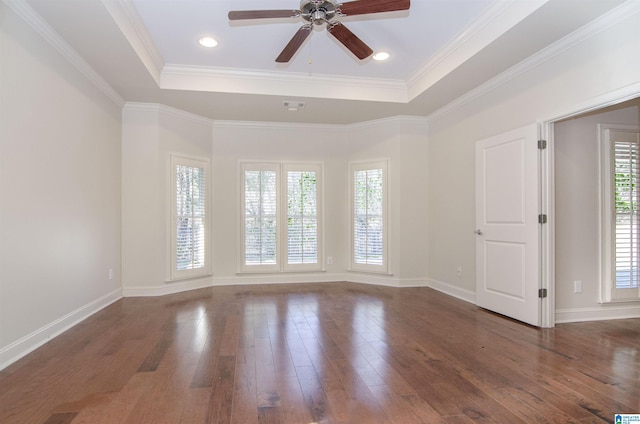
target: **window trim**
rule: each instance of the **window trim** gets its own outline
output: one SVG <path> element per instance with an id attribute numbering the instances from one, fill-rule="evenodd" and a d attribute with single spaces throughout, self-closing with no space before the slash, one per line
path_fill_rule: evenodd
<path id="1" fill-rule="evenodd" d="M 170 221 L 169 264 L 169 281 L 176 281 L 211 275 L 211 265 L 212 261 L 211 256 L 211 186 L 211 167 L 209 158 L 192 156 L 179 154 L 170 154 Z M 205 170 L 205 207 L 204 232 L 205 236 L 204 249 L 204 267 L 195 269 L 185 270 L 177 270 L 176 252 L 177 248 L 177 238 L 176 227 L 177 213 L 176 209 L 177 197 L 176 188 L 177 180 L 176 166 L 181 165 L 197 168 L 201 168 Z"/>
<path id="2" fill-rule="evenodd" d="M 599 229 L 601 249 L 600 260 L 600 303 L 615 303 L 640 301 L 640 288 L 624 289 L 615 288 L 615 191 L 614 187 L 615 181 L 613 177 L 614 162 L 613 147 L 611 140 L 611 131 L 617 131 L 640 132 L 640 126 L 628 125 L 598 124 L 598 139 L 600 147 L 600 188 L 599 199 L 601 216 Z"/>
<path id="3" fill-rule="evenodd" d="M 349 247 L 349 271 L 373 273 L 384 274 L 389 275 L 389 266 L 390 262 L 389 253 L 389 201 L 389 167 L 387 158 L 382 160 L 368 161 L 353 161 L 349 163 L 349 238 L 350 242 Z M 383 215 L 383 239 L 382 248 L 383 252 L 382 265 L 366 264 L 356 263 L 355 258 L 355 229 L 354 225 L 355 213 L 354 203 L 355 199 L 354 185 L 355 181 L 355 172 L 374 169 L 382 169 L 383 191 L 383 203 L 382 207 Z"/>
<path id="4" fill-rule="evenodd" d="M 324 249 L 324 174 L 324 166 L 323 162 L 286 161 L 280 162 L 264 161 L 240 161 L 238 166 L 239 172 L 239 230 L 237 270 L 237 274 L 268 273 L 318 272 L 324 271 L 325 254 Z M 276 172 L 276 221 L 277 225 L 276 238 L 276 264 L 262 265 L 246 265 L 245 186 L 245 171 L 252 170 L 272 170 Z M 288 227 L 287 223 L 288 217 L 288 180 L 287 171 L 313 171 L 319 173 L 316 181 L 317 205 L 318 258 L 317 263 L 309 264 L 288 264 L 288 238 Z"/>

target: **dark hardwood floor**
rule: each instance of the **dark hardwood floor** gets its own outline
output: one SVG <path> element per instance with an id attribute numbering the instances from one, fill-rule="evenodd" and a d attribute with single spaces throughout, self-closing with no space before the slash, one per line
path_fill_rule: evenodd
<path id="1" fill-rule="evenodd" d="M 614 413 L 640 413 L 640 319 L 558 325 L 555 329 L 535 329 L 426 288 L 401 289 L 345 283 L 220 287 L 155 298 L 126 298 L 112 305 L 0 372 L 0 422 L 4 424 L 129 423 L 290 423 L 295 424 L 328 423 L 592 423 L 613 422 Z"/>

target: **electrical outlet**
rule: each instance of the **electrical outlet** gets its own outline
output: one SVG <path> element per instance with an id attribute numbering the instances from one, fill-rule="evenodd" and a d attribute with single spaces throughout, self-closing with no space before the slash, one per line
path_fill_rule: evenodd
<path id="1" fill-rule="evenodd" d="M 582 293 L 582 281 L 580 280 L 575 280 L 573 283 L 573 289 L 574 293 Z"/>
<path id="2" fill-rule="evenodd" d="M 332 265 L 333 261 L 333 259 L 330 255 L 328 258 L 327 256 L 327 265 Z"/>
<path id="3" fill-rule="evenodd" d="M 463 273 L 463 268 L 462 266 L 458 266 L 456 271 L 457 275 L 457 277 L 462 277 Z"/>
<path id="4" fill-rule="evenodd" d="M 111 280 L 113 279 L 113 269 L 109 269 L 108 272 L 108 279 Z"/>

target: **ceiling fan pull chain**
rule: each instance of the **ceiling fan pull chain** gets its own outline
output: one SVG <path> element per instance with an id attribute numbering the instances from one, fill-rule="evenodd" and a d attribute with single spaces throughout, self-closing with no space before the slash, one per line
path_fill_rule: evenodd
<path id="1" fill-rule="evenodd" d="M 310 78 L 313 74 L 313 70 L 312 67 L 313 63 L 312 48 L 312 41 L 314 40 L 310 40 L 308 44 L 308 75 Z"/>

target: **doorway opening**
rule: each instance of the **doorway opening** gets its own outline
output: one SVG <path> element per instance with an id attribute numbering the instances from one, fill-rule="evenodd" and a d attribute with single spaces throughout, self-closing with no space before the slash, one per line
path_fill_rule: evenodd
<path id="1" fill-rule="evenodd" d="M 542 128 L 543 138 L 548 139 L 548 152 L 543 160 L 543 174 L 541 180 L 542 204 L 549 212 L 549 225 L 542 232 L 542 286 L 549 289 L 550 299 L 542 316 L 544 327 L 552 327 L 556 323 L 640 317 L 640 303 L 603 303 L 601 293 L 602 276 L 601 261 L 603 253 L 601 235 L 603 219 L 600 200 L 601 172 L 601 149 L 599 139 L 599 124 L 640 125 L 640 90 L 636 87 L 626 94 L 612 99 L 597 99 L 590 105 L 544 121 Z"/>

